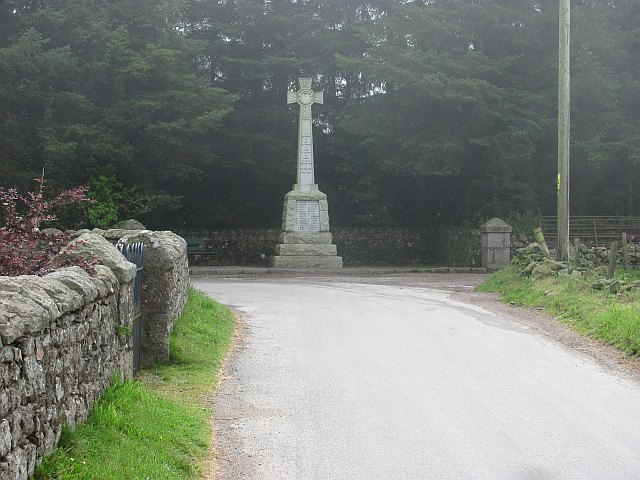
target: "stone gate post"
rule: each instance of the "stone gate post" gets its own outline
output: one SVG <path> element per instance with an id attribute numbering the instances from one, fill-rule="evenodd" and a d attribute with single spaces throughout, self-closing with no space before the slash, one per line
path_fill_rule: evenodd
<path id="1" fill-rule="evenodd" d="M 501 219 L 494 218 L 480 226 L 482 257 L 482 266 L 488 270 L 498 270 L 510 262 L 511 253 L 510 240 L 512 227 Z"/>

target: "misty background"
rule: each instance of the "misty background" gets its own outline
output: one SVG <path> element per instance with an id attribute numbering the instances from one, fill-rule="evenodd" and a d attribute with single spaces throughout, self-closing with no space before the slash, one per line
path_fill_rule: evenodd
<path id="1" fill-rule="evenodd" d="M 508 0 L 339 1 L 173 0 L 37 0 L 3 2 L 0 6 L 0 185 L 29 188 L 44 169 L 50 191 L 88 183 L 93 194 L 116 198 L 119 218 L 135 217 L 155 229 L 184 228 L 279 227 L 283 196 L 295 181 L 298 109 L 285 104 L 287 89 L 296 89 L 299 76 L 313 76 L 315 89 L 324 91 L 324 105 L 314 105 L 316 180 L 329 199 L 333 227 L 459 225 L 497 216 L 555 214 L 556 198 L 558 1 Z M 632 215 L 639 211 L 640 137 L 640 3 L 636 0 L 572 1 L 572 73 L 571 214 L 576 215 Z"/>

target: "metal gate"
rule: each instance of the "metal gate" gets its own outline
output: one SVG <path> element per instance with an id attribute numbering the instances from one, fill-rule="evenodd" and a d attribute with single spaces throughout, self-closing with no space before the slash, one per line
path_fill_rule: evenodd
<path id="1" fill-rule="evenodd" d="M 133 352 L 133 369 L 135 375 L 140 369 L 141 332 L 141 315 L 142 295 L 143 273 L 143 264 L 144 244 L 140 242 L 136 243 L 128 244 L 119 243 L 117 246 L 127 260 L 136 265 L 137 272 L 134 284 L 134 314 L 132 330 Z"/>

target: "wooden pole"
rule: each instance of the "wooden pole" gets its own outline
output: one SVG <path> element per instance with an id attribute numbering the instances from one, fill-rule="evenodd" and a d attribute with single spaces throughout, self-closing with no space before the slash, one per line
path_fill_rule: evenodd
<path id="1" fill-rule="evenodd" d="M 557 245 L 556 256 L 557 260 L 564 261 L 568 260 L 569 248 L 569 179 L 570 141 L 570 0 L 559 0 L 559 61 L 558 84 L 558 177 L 557 208 L 558 212 L 557 223 Z"/>
<path id="2" fill-rule="evenodd" d="M 578 238 L 574 238 L 574 248 L 575 266 L 577 267 L 581 267 L 581 260 L 580 243 L 580 239 Z"/>

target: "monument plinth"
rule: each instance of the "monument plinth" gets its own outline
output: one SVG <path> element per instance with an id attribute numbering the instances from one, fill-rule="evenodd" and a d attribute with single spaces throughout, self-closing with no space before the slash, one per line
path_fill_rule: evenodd
<path id="1" fill-rule="evenodd" d="M 323 103 L 323 92 L 313 92 L 310 78 L 299 78 L 300 88 L 297 92 L 288 92 L 287 103 L 298 103 L 300 107 L 296 182 L 291 191 L 285 195 L 282 220 L 282 232 L 275 250 L 276 255 L 271 258 L 271 266 L 281 268 L 342 268 L 342 258 L 337 255 L 336 246 L 332 244 L 332 237 L 330 233 L 327 196 L 319 190 L 314 177 L 314 161 L 311 104 L 316 103 Z"/>

